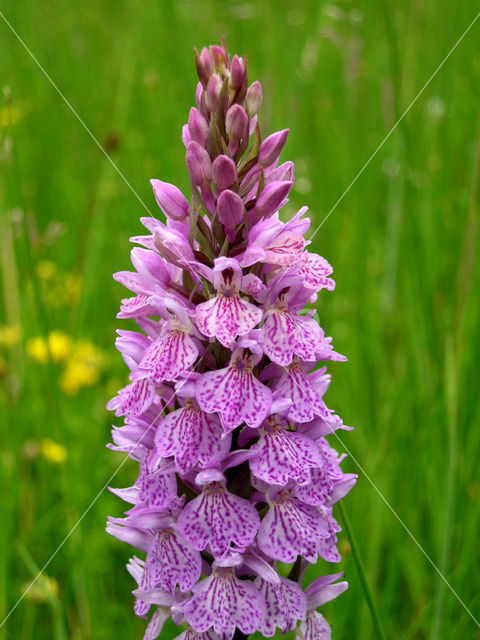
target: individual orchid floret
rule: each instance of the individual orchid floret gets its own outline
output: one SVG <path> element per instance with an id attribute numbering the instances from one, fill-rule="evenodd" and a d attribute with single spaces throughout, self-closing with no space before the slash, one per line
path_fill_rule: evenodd
<path id="1" fill-rule="evenodd" d="M 265 618 L 258 631 L 265 637 L 274 637 L 277 627 L 281 633 L 285 633 L 294 629 L 298 621 L 303 621 L 306 616 L 306 596 L 302 591 L 299 584 L 281 576 L 279 584 L 274 584 L 259 577 L 253 582 L 257 587 L 264 598 L 266 605 Z"/>
<path id="2" fill-rule="evenodd" d="M 174 456 L 177 472 L 184 475 L 197 466 L 202 467 L 218 465 L 230 450 L 231 436 L 227 435 L 223 437 L 223 429 L 219 417 L 215 414 L 208 414 L 200 409 L 194 397 L 186 399 L 183 407 L 170 413 L 159 422 L 155 437 L 155 447 L 160 456 L 166 457 Z"/>
<path id="3" fill-rule="evenodd" d="M 260 524 L 259 514 L 250 502 L 229 492 L 226 488 L 226 481 L 221 471 L 213 470 L 201 472 L 197 478 L 197 484 L 202 484 L 202 491 L 200 495 L 186 505 L 180 514 L 177 527 L 184 537 L 195 548 L 201 551 L 208 546 L 214 557 L 220 557 L 226 554 L 233 542 L 238 549 L 246 549 L 254 540 Z"/>
<path id="4" fill-rule="evenodd" d="M 190 369 L 196 360 L 199 352 L 198 347 L 192 335 L 193 331 L 193 326 L 185 309 L 176 302 L 172 300 L 162 304 L 158 311 L 163 317 L 165 321 L 157 337 L 146 350 L 137 370 L 134 375 L 135 379 L 147 377 L 156 384 L 161 384 L 164 380 L 173 381 Z"/>
<path id="5" fill-rule="evenodd" d="M 323 401 L 332 377 L 319 362 L 347 360 L 334 350 L 310 304 L 335 287 L 329 262 L 309 250 L 307 206 L 289 218 L 284 209 L 295 180 L 294 163 L 279 161 L 290 130 L 284 129 L 265 136 L 258 115 L 263 93 L 259 81 L 249 84 L 247 57 L 230 56 L 223 42 L 195 52 L 198 78 L 194 101 L 181 135 L 185 148 L 185 173 L 192 189 L 188 196 L 171 183 L 152 179 L 153 195 L 166 220 L 149 215 L 140 219 L 147 232 L 129 239 L 138 246 L 131 251 L 133 270 L 116 273 L 114 278 L 131 292 L 122 301 L 118 317 L 138 327 L 119 331 L 116 344 L 130 373 L 128 382 L 107 405 L 124 423 L 113 426 L 111 450 L 123 452 L 139 465 L 139 476 L 132 486 L 109 490 L 128 505 L 123 517 L 108 517 L 107 532 L 145 555 L 131 558 L 127 568 L 136 583 L 134 613 L 149 622 L 143 640 L 156 640 L 168 619 L 180 628 L 175 640 L 230 640 L 256 633 L 266 637 L 294 631 L 301 640 L 329 640 L 331 629 L 317 608 L 346 589 L 346 582 L 333 583 L 341 575 L 321 577 L 302 591 L 305 566 L 316 561 L 339 562 L 335 505 L 355 485 L 356 475 L 341 470 L 342 457 L 330 445 L 327 437 L 338 429 L 350 429 Z M 277 563 L 294 563 L 286 575 Z"/>
<path id="6" fill-rule="evenodd" d="M 281 151 L 285 145 L 289 130 L 285 128 L 285 130 L 277 132 L 271 135 L 264 140 L 262 142 L 259 149 L 258 160 L 259 164 L 263 167 L 268 167 L 277 161 Z"/>
<path id="7" fill-rule="evenodd" d="M 215 337 L 225 346 L 230 346 L 236 337 L 248 334 L 262 319 L 262 310 L 247 300 L 239 296 L 242 288 L 242 269 L 236 260 L 227 258 L 218 258 L 215 262 L 213 273 L 214 286 L 217 292 L 217 296 L 197 306 L 196 311 L 196 321 L 199 331 L 206 336 Z"/>
<path id="8" fill-rule="evenodd" d="M 232 640 L 236 627 L 246 635 L 252 634 L 260 628 L 265 616 L 265 601 L 257 587 L 251 582 L 247 580 L 241 580 L 236 576 L 235 567 L 223 566 L 218 566 L 214 563 L 212 574 L 197 584 L 193 589 L 193 597 L 185 606 L 185 616 L 188 623 L 199 632 L 207 631 L 212 627 L 217 634 L 222 634 L 226 640 Z"/>
<path id="9" fill-rule="evenodd" d="M 253 370 L 260 357 L 247 349 L 237 349 L 232 355 L 229 365 L 223 369 L 204 373 L 197 382 L 196 389 L 196 398 L 199 405 L 203 410 L 209 413 L 216 412 L 220 414 L 225 431 L 228 432 L 234 429 L 244 422 L 250 427 L 254 428 L 259 427 L 268 414 L 272 403 L 272 391 L 255 377 Z"/>
<path id="10" fill-rule="evenodd" d="M 289 490 L 284 489 L 271 492 L 272 496 L 266 496 L 270 507 L 261 522 L 257 537 L 259 548 L 270 558 L 284 562 L 294 562 L 299 554 L 311 563 L 315 563 L 319 552 L 319 543 L 322 538 L 327 538 L 330 533 L 326 517 L 316 508 L 302 502 L 293 496 Z"/>
<path id="11" fill-rule="evenodd" d="M 179 534 L 172 528 L 165 528 L 157 531 L 153 536 L 148 548 L 144 571 L 140 587 L 147 591 L 157 587 L 169 592 L 174 592 L 177 585 L 182 592 L 188 592 L 199 579 L 201 572 L 201 557 L 199 552 L 191 548 Z"/>
<path id="12" fill-rule="evenodd" d="M 156 201 L 161 209 L 167 217 L 173 220 L 182 220 L 189 214 L 189 204 L 186 198 L 176 186 L 159 180 L 151 180 L 152 185 Z"/>
<path id="13" fill-rule="evenodd" d="M 223 154 L 218 156 L 217 156 L 213 162 L 212 169 L 212 177 L 214 182 L 218 188 L 223 189 L 231 187 L 238 179 L 237 169 L 234 161 L 228 156 Z"/>
<path id="14" fill-rule="evenodd" d="M 302 423 L 309 422 L 317 416 L 327 419 L 330 417 L 330 412 L 325 403 L 322 396 L 315 387 L 315 383 L 321 375 L 325 372 L 325 368 L 314 372 L 309 376 L 306 372 L 312 366 L 302 362 L 299 358 L 295 357 L 292 363 L 284 369 L 275 385 L 274 389 L 276 396 L 289 397 L 292 401 L 287 418 L 293 421 Z"/>
<path id="15" fill-rule="evenodd" d="M 311 481 L 311 470 L 320 467 L 322 463 L 322 458 L 316 442 L 307 436 L 286 429 L 277 416 L 272 416 L 266 422 L 264 427 L 259 430 L 260 438 L 251 449 L 253 455 L 249 460 L 250 470 L 254 476 L 271 485 L 285 486 L 291 478 L 300 486 L 308 485 Z"/>

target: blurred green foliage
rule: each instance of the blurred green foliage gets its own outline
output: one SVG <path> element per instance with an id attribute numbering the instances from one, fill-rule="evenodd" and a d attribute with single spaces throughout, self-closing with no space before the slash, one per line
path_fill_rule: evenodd
<path id="1" fill-rule="evenodd" d="M 479 611 L 480 424 L 478 215 L 480 156 L 479 124 L 480 26 L 477 22 L 316 235 L 312 246 L 335 266 L 336 293 L 322 293 L 317 304 L 323 326 L 350 363 L 331 367 L 335 377 L 327 400 L 356 431 L 340 435 L 352 455 L 343 466 L 359 473 L 359 484 L 345 502 L 388 638 L 404 639 L 479 638 L 479 630 L 365 477 L 366 473 L 474 613 Z M 145 624 L 132 615 L 131 579 L 124 569 L 130 549 L 104 533 L 106 514 L 121 514 L 122 504 L 107 491 L 99 493 L 123 458 L 105 449 L 112 419 L 103 406 L 125 379 L 125 368 L 113 345 L 117 307 L 124 292 L 110 274 L 129 267 L 129 237 L 142 232 L 138 220 L 145 210 L 4 23 L 0 19 L 0 263 L 0 381 L 2 444 L 0 451 L 0 618 L 6 614 L 94 498 L 98 498 L 34 587 L 0 630 L 0 638 L 28 640 L 140 638 Z M 388 0 L 296 0 L 121 0 L 52 1 L 6 0 L 1 9 L 147 206 L 156 211 L 148 179 L 158 177 L 188 188 L 180 133 L 194 99 L 195 71 L 192 49 L 226 38 L 230 51 L 249 56 L 250 78 L 262 80 L 265 98 L 261 112 L 263 133 L 290 126 L 292 130 L 282 158 L 296 161 L 297 181 L 289 210 L 309 203 L 315 229 L 478 12 L 474 1 L 414 0 L 398 3 Z M 349 591 L 325 609 L 337 639 L 371 640 L 371 620 L 346 537 L 340 543 Z M 72 351 L 78 343 L 97 348 L 93 370 L 77 388 L 61 382 L 69 363 L 79 364 Z M 56 329 L 66 335 L 56 363 L 41 362 L 37 338 Z M 135 465 L 125 464 L 111 484 L 125 487 L 134 479 Z M 166 626 L 162 638 L 175 637 L 176 629 Z M 337 570 L 321 563 L 318 572 Z"/>

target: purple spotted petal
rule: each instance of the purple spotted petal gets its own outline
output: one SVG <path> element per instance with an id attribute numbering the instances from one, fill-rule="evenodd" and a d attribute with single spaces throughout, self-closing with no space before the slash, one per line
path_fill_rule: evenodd
<path id="1" fill-rule="evenodd" d="M 157 508 L 158 509 L 167 509 L 176 501 L 177 493 L 177 483 L 174 473 L 166 474 L 159 472 L 149 473 L 144 464 L 138 480 L 139 491 L 137 501 L 137 506 Z"/>
<path id="2" fill-rule="evenodd" d="M 230 640 L 233 636 L 237 626 L 244 634 L 250 635 L 259 629 L 265 614 L 265 603 L 259 591 L 251 582 L 239 579 L 235 576 L 234 569 L 217 567 L 212 575 L 198 583 L 193 589 L 194 596 L 185 606 L 185 617 L 188 623 L 198 632 L 204 632 L 212 627 L 217 634 L 225 634 L 225 639 Z"/>
<path id="3" fill-rule="evenodd" d="M 318 541 L 318 553 L 323 559 L 329 562 L 340 562 L 341 557 L 337 549 L 337 534 L 341 529 L 333 517 L 331 507 L 323 506 L 319 508 L 326 521 L 328 529 L 328 535 Z"/>
<path id="4" fill-rule="evenodd" d="M 155 640 L 160 634 L 163 628 L 165 622 L 170 615 L 169 609 L 159 607 L 153 615 L 144 635 L 143 640 Z"/>
<path id="5" fill-rule="evenodd" d="M 297 583 L 282 577 L 279 584 L 273 584 L 260 578 L 255 579 L 255 583 L 264 598 L 266 605 L 265 618 L 259 630 L 262 635 L 266 637 L 274 637 L 277 627 L 283 633 L 290 631 L 294 628 L 298 620 L 304 620 L 306 615 L 306 597 Z"/>
<path id="6" fill-rule="evenodd" d="M 318 291 L 324 288 L 330 291 L 333 291 L 335 287 L 335 281 L 325 276 L 330 275 L 333 271 L 333 269 L 329 263 L 322 257 L 316 254 L 306 252 L 302 255 L 299 270 L 300 275 L 304 276 L 306 286 Z"/>
<path id="7" fill-rule="evenodd" d="M 216 633 L 211 629 L 207 631 L 203 632 L 198 632 L 190 627 L 186 627 L 188 628 L 182 633 L 174 638 L 174 640 L 220 640 Z"/>
<path id="8" fill-rule="evenodd" d="M 328 523 L 323 514 L 316 508 L 310 505 L 306 505 L 290 495 L 287 491 L 281 491 L 270 505 L 269 509 L 261 522 L 257 537 L 259 548 L 270 558 L 284 562 L 294 562 L 299 554 L 311 563 L 315 563 L 317 558 L 319 541 L 329 535 Z"/>
<path id="9" fill-rule="evenodd" d="M 272 393 L 271 389 L 262 384 L 249 370 L 239 371 L 234 364 L 226 368 L 205 373 L 199 379 L 196 386 L 196 396 L 198 403 L 203 410 L 209 413 L 218 411 L 221 415 L 223 426 L 227 432 L 232 430 L 244 422 L 251 427 L 258 428 L 267 416 L 272 402 Z"/>
<path id="10" fill-rule="evenodd" d="M 150 315 L 154 314 L 154 309 L 150 304 L 150 296 L 148 295 L 141 294 L 135 297 L 121 300 L 121 308 L 119 313 L 117 314 L 117 318 L 122 319 L 129 318 L 133 318 Z"/>
<path id="11" fill-rule="evenodd" d="M 310 484 L 311 476 L 310 469 L 318 467 L 323 463 L 317 444 L 307 436 L 286 430 L 277 424 L 270 433 L 263 431 L 258 442 L 251 448 L 256 454 L 249 462 L 251 470 L 254 476 L 272 485 L 285 486 L 290 478 L 300 485 Z"/>
<path id="12" fill-rule="evenodd" d="M 155 385 L 147 378 L 143 378 L 135 381 L 119 391 L 117 396 L 110 401 L 107 405 L 107 409 L 115 410 L 115 416 L 127 415 L 136 416 L 140 415 L 146 411 L 152 403 L 155 397 Z"/>
<path id="13" fill-rule="evenodd" d="M 300 624 L 300 633 L 296 633 L 295 640 L 331 640 L 331 628 L 323 616 L 315 611 L 310 611 L 307 616 L 306 621 Z"/>
<path id="14" fill-rule="evenodd" d="M 174 456 L 178 472 L 183 475 L 198 465 L 201 467 L 218 465 L 230 450 L 231 436 L 223 436 L 223 429 L 219 417 L 214 414 L 207 414 L 194 405 L 192 401 L 188 401 L 184 407 L 168 414 L 161 422 L 158 427 L 155 438 L 155 444 L 158 452 L 162 457 Z"/>
<path id="15" fill-rule="evenodd" d="M 139 365 L 140 378 L 147 376 L 156 384 L 160 384 L 165 380 L 169 381 L 174 380 L 189 369 L 194 363 L 198 355 L 198 349 L 194 341 L 190 335 L 182 331 L 176 330 L 172 330 L 167 332 L 156 340 L 147 350 Z"/>
<path id="16" fill-rule="evenodd" d="M 229 297 L 220 295 L 196 306 L 196 318 L 197 326 L 201 333 L 209 337 L 215 337 L 225 346 L 229 346 L 237 337 L 248 334 L 262 319 L 262 310 L 251 303 L 241 298 L 237 293 Z"/>
<path id="17" fill-rule="evenodd" d="M 325 419 L 329 418 L 330 413 L 323 400 L 312 385 L 307 375 L 295 360 L 283 374 L 275 386 L 276 395 L 292 399 L 292 404 L 288 413 L 288 419 L 293 421 L 302 423 L 311 421 L 315 416 L 319 416 Z"/>
<path id="18" fill-rule="evenodd" d="M 177 527 L 182 536 L 196 549 L 202 551 L 208 544 L 214 556 L 221 556 L 227 552 L 232 542 L 239 548 L 245 548 L 253 542 L 259 526 L 260 520 L 256 510 L 250 502 L 227 491 L 223 483 L 215 482 L 206 486 L 200 495 L 185 506 L 178 519 Z"/>
<path id="19" fill-rule="evenodd" d="M 274 362 L 280 365 L 285 366 L 291 363 L 295 351 L 296 341 L 295 323 L 291 315 L 278 309 L 272 309 L 267 312 L 262 330 L 262 346 L 266 354 Z"/>
<path id="20" fill-rule="evenodd" d="M 177 532 L 171 529 L 165 529 L 157 532 L 149 545 L 145 567 L 140 588 L 148 591 L 156 587 L 172 592 L 178 584 L 181 591 L 186 592 L 199 580 L 201 572 L 201 557 L 199 552 L 191 548 L 181 537 Z"/>

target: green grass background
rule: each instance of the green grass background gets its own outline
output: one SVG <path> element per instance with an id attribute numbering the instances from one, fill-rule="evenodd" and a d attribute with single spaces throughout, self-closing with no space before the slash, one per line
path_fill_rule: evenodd
<path id="1" fill-rule="evenodd" d="M 478 212 L 480 156 L 480 20 L 459 46 L 316 235 L 312 246 L 335 266 L 336 293 L 322 293 L 317 304 L 323 326 L 350 363 L 330 367 L 335 375 L 327 401 L 356 430 L 340 438 L 475 615 L 479 613 L 480 429 Z M 331 0 L 287 0 L 66 1 L 5 0 L 0 8 L 100 142 L 110 147 L 112 158 L 149 208 L 156 210 L 148 180 L 156 177 L 188 187 L 180 132 L 194 98 L 195 72 L 192 49 L 226 38 L 230 51 L 248 55 L 251 80 L 262 80 L 265 98 L 261 113 L 263 133 L 290 126 L 291 132 L 283 157 L 297 162 L 297 187 L 291 195 L 291 210 L 308 203 L 315 229 L 478 12 L 476 2 L 436 0 Z M 16 107 L 20 116 L 15 125 L 0 128 L 1 324 L 23 326 L 23 337 L 17 345 L 4 352 L 0 383 L 2 442 L 0 449 L 0 613 L 2 619 L 123 459 L 105 448 L 112 419 L 103 408 L 114 386 L 123 384 L 125 368 L 114 348 L 115 314 L 124 290 L 111 279 L 112 272 L 129 267 L 129 236 L 142 232 L 138 218 L 146 212 L 15 38 L 0 19 L 0 84 L 4 89 L 0 109 Z M 60 590 L 44 604 L 25 597 L 0 631 L 0 637 L 18 640 L 140 638 L 145 625 L 132 615 L 131 580 L 124 568 L 130 549 L 104 533 L 106 515 L 121 513 L 122 503 L 105 490 L 45 571 L 57 581 Z M 359 473 L 358 485 L 345 502 L 388 639 L 480 639 L 479 629 L 406 533 L 351 458 L 343 466 Z M 58 388 L 59 368 L 36 363 L 24 352 L 27 339 L 58 328 L 75 337 L 89 339 L 108 354 L 100 383 L 71 397 Z M 325 610 L 337 640 L 370 640 L 375 634 L 346 536 L 341 533 L 342 564 L 351 587 Z M 62 272 L 80 274 L 83 284 L 79 303 L 56 306 L 34 275 L 36 262 L 51 259 Z M 23 456 L 25 442 L 49 437 L 67 448 L 68 460 L 61 466 Z M 126 463 L 111 485 L 127 487 L 135 475 L 135 465 Z M 167 625 L 161 638 L 173 638 L 177 630 Z M 319 573 L 337 570 L 321 562 Z"/>

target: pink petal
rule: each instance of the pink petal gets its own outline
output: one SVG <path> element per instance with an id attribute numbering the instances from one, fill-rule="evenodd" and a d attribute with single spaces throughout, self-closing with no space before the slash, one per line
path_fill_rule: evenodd
<path id="1" fill-rule="evenodd" d="M 198 464 L 200 466 L 215 466 L 221 462 L 230 449 L 231 437 L 222 437 L 223 431 L 219 417 L 214 414 L 207 414 L 193 406 L 190 401 L 184 407 L 168 414 L 161 422 L 158 427 L 155 438 L 155 443 L 158 453 L 163 457 L 174 456 L 178 472 L 184 475 Z"/>
<path id="2" fill-rule="evenodd" d="M 120 312 L 117 314 L 117 318 L 123 319 L 126 318 L 134 318 L 138 316 L 150 315 L 154 313 L 153 307 L 149 304 L 150 296 L 141 294 L 135 297 L 122 300 Z"/>
<path id="3" fill-rule="evenodd" d="M 232 639 L 236 626 L 245 634 L 251 634 L 258 630 L 263 620 L 265 613 L 265 604 L 259 591 L 250 581 L 240 580 L 236 577 L 232 569 L 217 568 L 211 576 L 198 583 L 193 589 L 194 595 L 185 605 L 185 617 L 188 623 L 198 632 L 204 632 L 213 627 L 216 634 L 224 634 L 227 640 Z"/>
<path id="4" fill-rule="evenodd" d="M 185 506 L 179 517 L 177 527 L 182 536 L 196 549 L 202 551 L 208 544 L 215 556 L 220 556 L 226 553 L 232 542 L 239 548 L 245 548 L 253 542 L 259 526 L 260 520 L 256 510 L 250 502 L 227 491 L 223 483 L 214 483 L 207 486 L 200 495 Z"/>
<path id="5" fill-rule="evenodd" d="M 320 416 L 326 419 L 331 415 L 323 400 L 311 384 L 308 377 L 298 363 L 294 362 L 281 377 L 275 388 L 276 395 L 291 398 L 292 402 L 288 415 L 288 419 L 299 423 L 310 422 L 316 416 Z"/>
<path id="6" fill-rule="evenodd" d="M 295 640 L 331 640 L 331 629 L 323 616 L 315 611 L 312 611 L 308 613 L 306 621 L 301 623 L 300 628 L 301 635 L 296 633 Z"/>
<path id="7" fill-rule="evenodd" d="M 277 426 L 270 432 L 263 432 L 259 440 L 251 449 L 258 454 L 249 461 L 250 468 L 254 476 L 272 485 L 285 486 L 291 477 L 299 485 L 310 484 L 311 476 L 310 469 L 322 465 L 322 459 L 316 443 L 307 436 L 286 430 Z"/>
<path id="8" fill-rule="evenodd" d="M 272 309 L 267 312 L 264 324 L 262 328 L 261 341 L 262 346 L 267 356 L 274 362 L 283 366 L 289 365 L 292 361 L 296 342 L 295 333 L 295 323 L 291 315 L 278 309 Z"/>
<path id="9" fill-rule="evenodd" d="M 157 532 L 150 543 L 140 588 L 148 591 L 157 587 L 172 593 L 178 584 L 181 591 L 188 592 L 201 576 L 201 557 L 199 552 L 191 548 L 180 536 L 177 532 L 170 529 L 165 529 Z"/>
<path id="10" fill-rule="evenodd" d="M 316 254 L 305 252 L 302 257 L 298 273 L 299 272 L 305 279 L 305 285 L 317 291 L 325 288 L 330 291 L 333 291 L 335 287 L 335 281 L 325 276 L 330 275 L 333 271 L 333 269 L 329 263 L 322 257 Z"/>
<path id="11" fill-rule="evenodd" d="M 204 411 L 211 413 L 218 411 L 221 415 L 223 426 L 227 432 L 232 430 L 245 421 L 249 427 L 258 428 L 268 414 L 272 401 L 272 394 L 271 389 L 262 384 L 253 374 L 247 371 L 239 371 L 234 365 L 223 369 L 204 373 L 199 379 L 196 386 L 196 394 L 197 402 Z"/>
<path id="12" fill-rule="evenodd" d="M 144 635 L 143 640 L 155 640 L 160 634 L 166 621 L 170 616 L 170 610 L 159 606 L 153 615 Z"/>
<path id="13" fill-rule="evenodd" d="M 287 231 L 278 235 L 274 241 L 267 246 L 265 261 L 271 264 L 287 267 L 296 264 L 305 246 L 305 240 L 301 235 Z"/>
<path id="14" fill-rule="evenodd" d="M 276 585 L 261 579 L 257 578 L 254 583 L 259 589 L 266 602 L 266 610 L 264 620 L 259 630 L 262 635 L 266 637 L 274 637 L 277 626 L 282 633 L 293 630 L 298 620 L 304 620 L 306 615 L 306 597 L 297 583 L 282 577 L 280 584 Z"/>
<path id="15" fill-rule="evenodd" d="M 251 303 L 242 299 L 236 294 L 229 298 L 220 295 L 197 306 L 196 311 L 196 318 L 197 326 L 201 333 L 209 337 L 215 337 L 225 346 L 229 346 L 238 335 L 245 335 L 261 321 L 263 315 L 262 310 Z"/>
<path id="16" fill-rule="evenodd" d="M 174 380 L 192 366 L 197 358 L 198 354 L 198 349 L 190 335 L 182 331 L 172 330 L 156 340 L 147 350 L 139 366 L 139 370 L 146 373 L 156 384 L 160 384 L 165 380 L 170 381 Z"/>
<path id="17" fill-rule="evenodd" d="M 275 501 L 271 503 L 268 511 L 261 522 L 257 537 L 258 547 L 270 558 L 284 562 L 294 562 L 299 554 L 307 560 L 312 563 L 316 562 L 320 540 L 330 534 L 325 516 L 316 508 L 305 504 L 283 491 L 278 494 Z"/>

